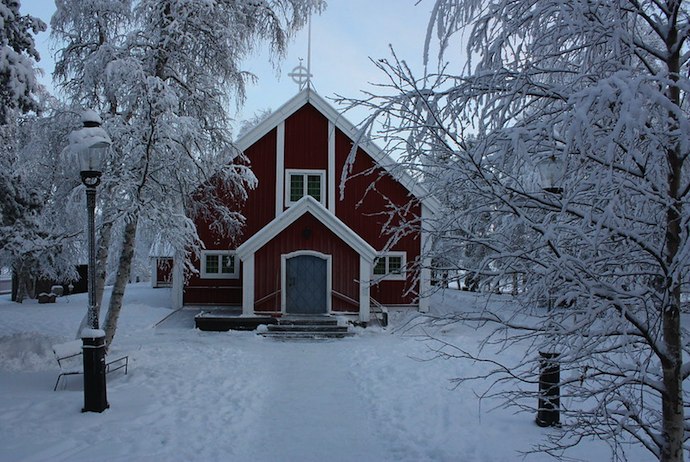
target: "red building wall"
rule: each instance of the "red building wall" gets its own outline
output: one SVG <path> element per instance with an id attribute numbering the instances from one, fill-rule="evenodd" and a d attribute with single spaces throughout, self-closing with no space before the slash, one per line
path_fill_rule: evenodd
<path id="1" fill-rule="evenodd" d="M 359 148 L 352 170 L 352 175 L 346 182 L 344 198 L 340 201 L 339 192 L 336 204 L 336 215 L 349 227 L 379 251 L 383 250 L 392 236 L 383 230 L 390 219 L 392 225 L 399 225 L 403 216 L 407 222 L 421 215 L 421 206 L 415 202 L 407 213 L 400 211 L 391 216 L 391 203 L 400 208 L 407 206 L 414 198 L 400 183 L 375 164 L 372 158 Z M 415 303 L 414 293 L 402 294 L 410 289 L 416 293 L 419 289 L 413 271 L 409 271 L 406 281 L 383 280 L 371 288 L 371 296 L 381 304 L 410 304 Z M 336 130 L 336 191 L 340 190 L 340 179 L 345 162 L 352 148 L 352 142 L 341 130 Z M 406 252 L 407 265 L 411 266 L 419 257 L 421 244 L 417 232 L 402 237 L 389 250 Z"/>
<path id="2" fill-rule="evenodd" d="M 256 190 L 249 192 L 248 199 L 241 208 L 242 212 L 246 219 L 246 224 L 241 235 L 228 237 L 220 236 L 210 230 L 210 223 L 201 220 L 197 221 L 197 229 L 200 237 L 205 244 L 207 249 L 234 249 L 262 228 L 275 217 L 275 208 L 276 169 L 275 164 L 277 134 L 274 128 L 253 145 L 245 151 L 245 156 L 249 159 L 252 171 L 258 180 L 258 186 Z M 241 305 L 242 269 L 240 269 L 240 279 L 202 279 L 197 275 L 191 275 L 184 290 L 183 303 L 187 305 L 226 305 L 237 306 Z M 195 259 L 194 264 L 196 268 L 200 268 L 199 260 Z"/>
<path id="3" fill-rule="evenodd" d="M 303 249 L 309 249 L 333 255 L 333 289 L 347 297 L 333 297 L 333 310 L 356 311 L 347 298 L 359 300 L 359 287 L 355 281 L 359 276 L 359 257 L 354 251 L 310 215 L 303 217 L 258 251 L 255 257 L 255 290 L 256 310 L 273 311 L 280 308 L 280 273 L 280 254 Z M 347 180 L 344 199 L 340 201 L 339 190 L 342 169 L 352 147 L 352 140 L 336 128 L 335 150 L 336 216 L 377 250 L 383 250 L 391 236 L 381 230 L 391 217 L 387 212 L 391 202 L 401 207 L 407 205 L 412 198 L 408 191 L 376 164 L 363 150 L 359 149 L 353 170 L 355 176 Z M 208 249 L 234 249 L 275 218 L 277 129 L 274 128 L 244 152 L 258 181 L 258 189 L 250 191 L 248 200 L 241 209 L 247 221 L 242 235 L 224 239 L 210 232 L 208 223 L 199 223 L 197 228 Z M 328 119 L 312 106 L 308 103 L 285 120 L 284 169 L 328 169 Z M 184 293 L 184 304 L 241 305 L 241 279 L 201 279 L 195 275 L 190 278 Z M 415 294 L 401 295 L 410 288 L 417 292 L 418 286 L 412 272 L 408 272 L 407 281 L 382 281 L 370 289 L 372 297 L 382 304 L 415 304 Z M 420 241 L 416 234 L 402 237 L 390 250 L 405 251 L 408 267 L 419 257 Z M 407 220 L 421 215 L 421 206 L 415 203 L 404 216 Z M 303 239 L 301 232 L 306 226 L 312 229 L 311 239 Z M 392 224 L 400 223 L 399 216 L 393 218 Z"/>
<path id="4" fill-rule="evenodd" d="M 328 120 L 311 105 L 307 104 L 298 110 L 285 121 L 285 144 L 284 165 L 286 169 L 319 169 L 326 170 L 328 165 Z"/>

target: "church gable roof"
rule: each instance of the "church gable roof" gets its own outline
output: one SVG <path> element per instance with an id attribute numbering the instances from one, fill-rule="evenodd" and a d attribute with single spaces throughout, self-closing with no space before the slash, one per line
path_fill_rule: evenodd
<path id="1" fill-rule="evenodd" d="M 376 255 L 376 251 L 365 241 L 334 215 L 330 212 L 311 196 L 306 195 L 295 204 L 289 208 L 236 249 L 237 255 L 243 260 L 254 253 L 269 242 L 304 214 L 309 213 L 329 229 L 360 255 L 372 262 Z"/>
<path id="2" fill-rule="evenodd" d="M 244 135 L 236 143 L 237 147 L 243 152 L 305 105 L 310 104 L 336 127 L 352 140 L 360 138 L 359 130 L 322 97 L 310 88 L 305 88 Z M 370 140 L 361 140 L 358 146 L 365 152 L 381 167 L 385 170 L 434 213 L 440 209 L 440 205 L 437 200 L 429 195 L 428 191 L 424 188 L 395 161 Z"/>

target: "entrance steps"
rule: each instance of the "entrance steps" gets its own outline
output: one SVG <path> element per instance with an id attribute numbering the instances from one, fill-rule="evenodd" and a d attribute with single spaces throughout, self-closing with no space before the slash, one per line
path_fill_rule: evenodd
<path id="1" fill-rule="evenodd" d="M 353 335 L 349 330 L 348 326 L 344 326 L 338 325 L 337 319 L 326 316 L 317 317 L 297 316 L 286 316 L 278 318 L 276 324 L 271 324 L 267 326 L 267 330 L 260 334 L 266 337 L 281 339 L 323 339 L 342 338 Z"/>

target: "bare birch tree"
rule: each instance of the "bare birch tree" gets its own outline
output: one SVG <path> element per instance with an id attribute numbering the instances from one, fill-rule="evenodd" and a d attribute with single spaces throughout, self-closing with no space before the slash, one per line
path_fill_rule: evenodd
<path id="1" fill-rule="evenodd" d="M 687 332 L 681 325 L 681 285 L 690 264 L 690 216 L 688 198 L 690 191 L 690 121 L 688 116 L 690 7 L 682 0 L 436 0 L 433 5 L 427 40 L 427 59 L 435 36 L 440 44 L 437 71 L 416 76 L 405 63 L 393 57 L 376 63 L 387 78 L 380 95 L 369 95 L 356 103 L 372 109 L 362 133 L 377 137 L 372 128 L 382 124 L 387 149 L 400 156 L 404 168 L 418 173 L 433 193 L 468 198 L 468 206 L 448 209 L 434 224 L 439 238 L 452 236 L 458 246 L 482 246 L 488 250 L 480 261 L 460 261 L 458 267 L 495 281 L 517 272 L 525 275 L 526 290 L 520 297 L 523 308 L 519 313 L 489 310 L 456 316 L 455 321 L 487 322 L 496 326 L 482 353 L 470 352 L 461 345 L 440 345 L 439 354 L 484 361 L 490 368 L 476 377 L 488 380 L 507 405 L 534 412 L 536 405 L 538 351 L 561 351 L 563 426 L 550 432 L 549 442 L 536 448 L 558 456 L 582 438 L 597 437 L 611 444 L 614 458 L 625 460 L 624 442 L 631 438 L 663 462 L 681 462 L 688 447 L 687 378 L 690 373 Z M 525 360 L 516 364 L 502 364 L 489 346 L 526 348 Z M 550 163 L 555 183 L 545 184 L 536 172 Z M 468 64 L 455 71 L 446 61 L 460 58 Z M 447 56 L 449 48 L 466 50 L 466 56 Z M 477 140 L 467 144 L 469 134 Z"/>
<path id="2" fill-rule="evenodd" d="M 103 230 L 112 234 L 120 251 L 112 294 L 105 323 L 106 342 L 112 341 L 130 272 L 137 227 L 144 221 L 155 224 L 180 254 L 185 255 L 199 249 L 200 243 L 192 220 L 194 216 L 214 216 L 214 224 L 225 233 L 238 233 L 244 218 L 231 204 L 241 202 L 254 182 L 253 176 L 233 146 L 228 113 L 233 96 L 241 104 L 246 83 L 253 76 L 240 68 L 242 59 L 261 42 L 266 41 L 279 57 L 284 53 L 290 34 L 302 27 L 311 12 L 323 7 L 321 0 L 278 0 L 255 2 L 180 0 L 120 0 L 116 2 L 60 0 L 52 22 L 57 38 L 64 44 L 56 70 L 64 88 L 68 90 L 75 104 L 89 104 L 103 113 L 104 125 L 114 142 L 113 156 L 104 183 L 110 203 L 102 209 L 117 216 L 112 228 Z M 213 193 L 213 184 L 224 183 L 223 197 Z"/>

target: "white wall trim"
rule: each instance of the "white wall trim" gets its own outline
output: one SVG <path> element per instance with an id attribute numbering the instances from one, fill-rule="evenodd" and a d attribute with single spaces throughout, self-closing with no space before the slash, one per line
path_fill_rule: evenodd
<path id="1" fill-rule="evenodd" d="M 275 217 L 279 216 L 284 211 L 284 180 L 285 176 L 284 171 L 285 141 L 285 121 L 283 120 L 277 125 L 276 148 L 276 184 Z"/>
<path id="2" fill-rule="evenodd" d="M 327 207 L 330 212 L 334 214 L 336 213 L 336 162 L 335 142 L 336 136 L 335 124 L 329 118 L 328 125 L 328 160 L 327 185 L 328 183 L 327 192 Z"/>
<path id="3" fill-rule="evenodd" d="M 242 316 L 251 316 L 255 314 L 254 307 L 254 277 L 255 273 L 254 268 L 255 256 L 253 253 L 242 260 Z"/>
<path id="4" fill-rule="evenodd" d="M 359 320 L 362 322 L 369 322 L 370 318 L 370 298 L 371 274 L 373 270 L 372 261 L 366 259 L 362 256 L 360 256 L 359 294 Z"/>
<path id="5" fill-rule="evenodd" d="M 301 256 L 310 256 L 317 257 L 326 261 L 326 314 L 331 314 L 332 310 L 332 256 L 315 251 L 309 250 L 300 250 L 285 254 L 281 254 L 281 285 L 280 289 L 281 295 L 281 314 L 287 314 L 286 305 L 287 292 L 286 287 L 286 274 L 287 260 L 294 257 Z"/>
<path id="6" fill-rule="evenodd" d="M 158 258 L 156 257 L 149 257 L 150 262 L 151 266 L 150 270 L 151 278 L 151 287 L 153 288 L 157 288 L 158 286 L 158 274 L 157 276 L 158 268 Z"/>
<path id="7" fill-rule="evenodd" d="M 171 304 L 173 309 L 178 309 L 183 307 L 183 299 L 185 279 L 184 270 L 184 264 L 185 258 L 183 252 L 176 252 L 174 258 L 172 272 L 173 284 L 171 292 Z"/>

